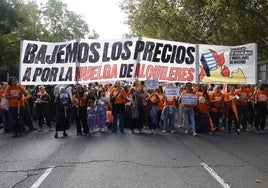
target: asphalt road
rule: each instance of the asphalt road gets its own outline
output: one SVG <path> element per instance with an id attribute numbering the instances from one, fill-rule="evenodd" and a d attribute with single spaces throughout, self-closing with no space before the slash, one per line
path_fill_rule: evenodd
<path id="1" fill-rule="evenodd" d="M 69 136 L 65 138 L 59 132 L 59 139 L 54 139 L 54 133 L 45 128 L 43 132 L 25 132 L 22 137 L 14 138 L 9 134 L 0 133 L 0 188 L 23 188 L 27 187 L 54 188 L 122 188 L 218 188 L 224 187 L 245 188 L 268 188 L 268 134 L 244 133 L 237 135 L 233 133 L 218 133 L 214 135 L 199 134 L 195 137 L 183 134 L 184 128 L 177 128 L 175 134 L 163 133 L 158 129 L 156 135 L 148 134 L 148 130 L 143 130 L 143 134 L 131 134 L 127 128 L 125 134 L 108 132 L 103 133 L 99 132 L 89 136 L 77 136 L 73 126 L 69 131 Z"/>

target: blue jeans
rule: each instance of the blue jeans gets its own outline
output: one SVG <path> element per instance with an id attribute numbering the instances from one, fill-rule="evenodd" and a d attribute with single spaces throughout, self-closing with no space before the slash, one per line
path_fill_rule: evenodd
<path id="1" fill-rule="evenodd" d="M 114 104 L 112 111 L 113 115 L 113 119 L 114 117 L 113 121 L 112 132 L 115 132 L 117 129 L 117 121 L 119 117 L 119 125 L 120 131 L 123 131 L 124 129 L 124 120 L 125 108 L 125 104 Z"/>
<path id="2" fill-rule="evenodd" d="M 164 126 L 164 130 L 172 130 L 174 129 L 175 119 L 175 113 L 177 113 L 177 109 L 176 111 L 175 107 L 168 106 L 164 107 L 164 108 L 162 112 L 163 114 L 162 118 L 163 117 Z"/>
<path id="3" fill-rule="evenodd" d="M 195 112 L 193 108 L 186 108 L 184 107 L 183 109 L 184 119 L 186 127 L 186 130 L 190 131 L 190 127 L 194 133 L 195 131 L 196 133 L 195 122 Z"/>

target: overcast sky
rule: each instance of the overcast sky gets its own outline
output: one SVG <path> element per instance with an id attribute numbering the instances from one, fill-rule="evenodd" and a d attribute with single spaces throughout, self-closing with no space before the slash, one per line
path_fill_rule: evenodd
<path id="1" fill-rule="evenodd" d="M 126 16 L 121 11 L 118 5 L 119 5 L 120 0 L 61 0 L 62 2 L 67 4 L 69 10 L 73 11 L 78 14 L 84 17 L 84 19 L 87 23 L 91 29 L 95 29 L 96 32 L 100 35 L 100 39 L 120 39 L 124 33 L 128 33 L 129 29 L 127 25 L 123 24 L 123 22 Z M 37 0 L 38 3 L 42 2 L 43 4 L 48 0 Z"/>

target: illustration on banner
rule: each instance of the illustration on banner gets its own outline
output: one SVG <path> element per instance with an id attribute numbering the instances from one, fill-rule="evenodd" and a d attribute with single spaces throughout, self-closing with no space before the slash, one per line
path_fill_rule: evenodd
<path id="1" fill-rule="evenodd" d="M 209 49 L 209 52 L 206 52 L 201 55 L 199 69 L 199 82 L 209 82 L 238 83 L 246 83 L 246 78 L 242 69 L 237 66 L 237 65 L 233 66 L 229 64 L 227 65 L 225 61 L 224 53 L 217 53 L 215 50 Z M 241 63 L 236 63 L 239 64 Z"/>

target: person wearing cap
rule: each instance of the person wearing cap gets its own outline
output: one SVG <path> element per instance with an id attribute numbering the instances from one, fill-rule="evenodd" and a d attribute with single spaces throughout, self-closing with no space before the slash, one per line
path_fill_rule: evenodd
<path id="1" fill-rule="evenodd" d="M 46 91 L 45 86 L 39 86 L 39 91 L 36 96 L 35 107 L 36 105 L 36 112 L 38 116 L 39 131 L 41 131 L 43 130 L 43 126 L 44 120 L 45 119 L 47 125 L 52 132 L 54 130 L 51 128 L 51 124 L 49 116 L 49 108 L 51 100 L 49 95 Z"/>
<path id="2" fill-rule="evenodd" d="M 197 105 L 198 99 L 196 92 L 194 92 L 192 88 L 192 84 L 189 82 L 187 83 L 186 84 L 185 91 L 182 92 L 180 98 L 179 96 L 179 101 L 181 101 L 183 108 L 183 112 L 185 124 L 186 127 L 185 134 L 189 134 L 191 131 L 193 136 L 196 136 L 195 117 L 195 109 Z"/>

